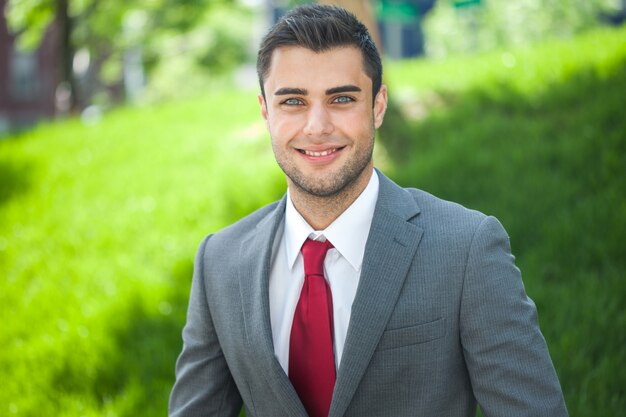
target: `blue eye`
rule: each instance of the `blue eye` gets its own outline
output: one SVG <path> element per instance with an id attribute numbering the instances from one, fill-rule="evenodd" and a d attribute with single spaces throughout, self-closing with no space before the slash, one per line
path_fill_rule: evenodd
<path id="1" fill-rule="evenodd" d="M 294 98 L 289 98 L 282 102 L 284 104 L 292 106 L 298 105 L 302 104 L 302 101 L 300 99 Z"/>
<path id="2" fill-rule="evenodd" d="M 340 97 L 336 97 L 333 101 L 336 103 L 343 104 L 351 102 L 355 101 L 354 100 L 352 97 L 346 96 L 338 96 Z"/>

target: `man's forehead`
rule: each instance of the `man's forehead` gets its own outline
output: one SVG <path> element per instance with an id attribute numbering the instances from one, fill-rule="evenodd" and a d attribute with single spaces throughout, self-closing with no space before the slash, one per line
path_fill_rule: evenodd
<path id="1" fill-rule="evenodd" d="M 265 82 L 270 82 L 276 90 L 284 88 L 312 88 L 326 90 L 341 86 L 363 84 L 371 81 L 364 68 L 361 51 L 357 47 L 351 46 L 340 46 L 317 52 L 301 46 L 289 46 L 280 46 L 274 50 Z M 324 68 L 324 72 L 311 74 L 312 67 Z"/>
<path id="2" fill-rule="evenodd" d="M 272 53 L 270 62 L 273 62 L 287 55 L 306 56 L 308 60 L 325 60 L 329 56 L 335 55 L 336 56 L 342 56 L 347 54 L 358 60 L 358 61 L 362 68 L 362 51 L 355 46 L 351 45 L 341 45 L 317 51 L 300 45 L 283 45 L 283 46 L 276 47 Z"/>

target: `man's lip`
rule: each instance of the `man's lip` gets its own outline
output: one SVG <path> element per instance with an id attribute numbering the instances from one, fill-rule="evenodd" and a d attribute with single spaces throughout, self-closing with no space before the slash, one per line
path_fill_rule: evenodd
<path id="1" fill-rule="evenodd" d="M 341 150 L 346 146 L 337 146 L 339 147 L 335 147 L 320 149 L 297 149 L 299 152 L 307 156 L 316 157 L 321 157 L 328 156 L 335 153 L 340 150 Z"/>

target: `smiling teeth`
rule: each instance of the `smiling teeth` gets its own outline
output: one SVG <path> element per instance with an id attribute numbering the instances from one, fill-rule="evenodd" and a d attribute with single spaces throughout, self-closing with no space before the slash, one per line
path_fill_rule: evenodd
<path id="1" fill-rule="evenodd" d="M 315 156 L 317 157 L 322 156 L 326 156 L 331 154 L 335 152 L 336 150 L 337 149 L 332 149 L 330 150 L 322 151 L 320 152 L 304 150 L 302 152 L 307 155 L 310 156 Z"/>

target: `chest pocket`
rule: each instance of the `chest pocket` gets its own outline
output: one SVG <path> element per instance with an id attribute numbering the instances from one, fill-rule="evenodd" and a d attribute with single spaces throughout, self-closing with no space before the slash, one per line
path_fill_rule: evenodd
<path id="1" fill-rule="evenodd" d="M 444 337 L 446 332 L 445 322 L 445 318 L 440 318 L 433 321 L 405 327 L 386 330 L 383 334 L 377 348 L 378 351 L 393 349 L 425 343 Z"/>

